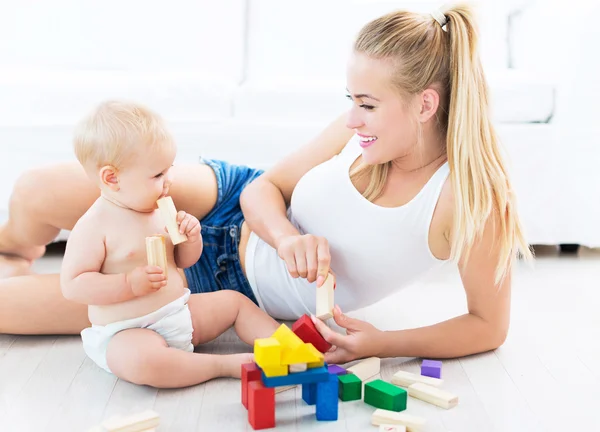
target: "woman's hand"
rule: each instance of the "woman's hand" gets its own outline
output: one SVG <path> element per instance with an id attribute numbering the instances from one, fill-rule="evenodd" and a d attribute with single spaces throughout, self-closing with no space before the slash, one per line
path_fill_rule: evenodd
<path id="1" fill-rule="evenodd" d="M 285 261 L 290 275 L 294 278 L 300 277 L 305 278 L 311 283 L 317 280 L 317 287 L 321 287 L 330 271 L 330 262 L 331 260 L 328 241 L 325 238 L 307 234 L 305 235 L 292 235 L 284 237 L 277 243 L 277 250 L 279 257 Z"/>
<path id="2" fill-rule="evenodd" d="M 325 354 L 325 362 L 332 364 L 341 364 L 349 362 L 356 359 L 375 356 L 379 356 L 384 348 L 382 338 L 384 333 L 368 323 L 360 320 L 351 318 L 342 313 L 341 309 L 336 305 L 333 311 L 335 321 L 338 325 L 346 330 L 347 334 L 345 335 L 340 334 L 331 329 L 324 323 L 315 317 L 311 317 L 317 329 L 325 339 L 328 342 L 334 345 L 330 351 Z"/>

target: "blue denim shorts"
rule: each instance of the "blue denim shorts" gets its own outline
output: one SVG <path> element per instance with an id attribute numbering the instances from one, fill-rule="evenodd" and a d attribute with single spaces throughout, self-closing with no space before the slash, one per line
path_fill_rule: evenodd
<path id="1" fill-rule="evenodd" d="M 249 283 L 242 270 L 240 261 L 239 248 L 241 233 L 241 227 L 244 220 L 239 200 L 241 192 L 250 182 L 261 175 L 264 171 L 243 166 L 233 165 L 223 161 L 207 159 L 202 159 L 201 163 L 205 163 L 212 168 L 216 176 L 218 188 L 217 201 L 214 208 L 200 221 L 202 229 L 203 251 L 199 261 L 190 267 L 184 270 L 191 293 L 204 293 L 227 289 L 238 291 L 251 299 L 254 303 L 258 304 Z"/>

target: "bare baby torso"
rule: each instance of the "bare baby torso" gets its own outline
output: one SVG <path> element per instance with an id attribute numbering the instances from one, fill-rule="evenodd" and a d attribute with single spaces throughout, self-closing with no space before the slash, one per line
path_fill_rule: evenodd
<path id="1" fill-rule="evenodd" d="M 185 291 L 185 283 L 175 264 L 174 253 L 174 247 L 165 229 L 165 225 L 158 210 L 151 213 L 142 213 L 119 207 L 109 203 L 97 202 L 101 208 L 97 208 L 99 219 L 98 228 L 102 230 L 104 238 L 105 254 L 105 259 L 100 270 L 102 274 L 127 274 L 137 267 L 148 265 L 145 241 L 146 237 L 154 235 L 165 235 L 166 250 L 168 266 L 167 273 L 167 285 L 155 292 L 116 304 L 104 305 L 90 305 L 88 314 L 91 323 L 99 325 L 106 325 L 110 323 L 143 316 L 156 310 L 182 296 Z"/>

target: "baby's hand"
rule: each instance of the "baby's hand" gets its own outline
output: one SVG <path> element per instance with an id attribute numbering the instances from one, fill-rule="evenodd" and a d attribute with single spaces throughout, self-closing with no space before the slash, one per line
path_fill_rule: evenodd
<path id="1" fill-rule="evenodd" d="M 133 293 L 136 297 L 143 296 L 157 291 L 168 284 L 167 283 L 166 277 L 161 267 L 156 266 L 144 266 L 135 268 L 134 270 L 127 274 L 127 281 Z"/>
<path id="2" fill-rule="evenodd" d="M 199 220 L 195 217 L 189 214 L 184 211 L 178 211 L 176 220 L 179 226 L 179 232 L 186 235 L 188 239 L 188 243 L 194 243 L 200 240 L 201 228 Z"/>

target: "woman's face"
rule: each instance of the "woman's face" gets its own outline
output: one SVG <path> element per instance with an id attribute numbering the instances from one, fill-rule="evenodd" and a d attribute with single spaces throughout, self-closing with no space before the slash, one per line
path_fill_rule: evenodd
<path id="1" fill-rule="evenodd" d="M 417 138 L 418 124 L 415 105 L 403 100 L 397 88 L 393 86 L 391 78 L 392 71 L 391 64 L 385 61 L 371 58 L 363 54 L 353 53 L 350 58 L 347 71 L 347 84 L 348 96 L 353 102 L 347 118 L 347 127 L 354 130 L 360 136 L 360 143 L 363 150 L 362 154 L 364 162 L 371 165 L 384 163 L 410 154 L 417 147 Z"/>

